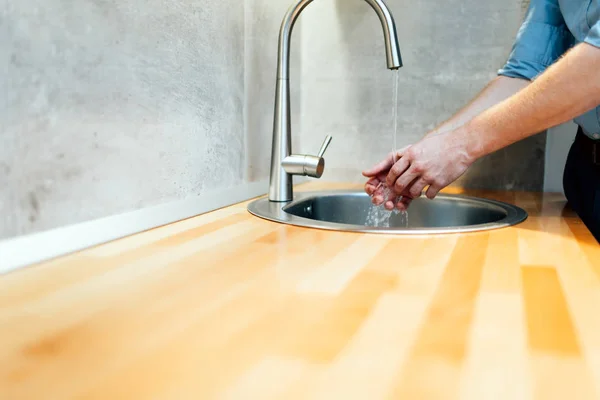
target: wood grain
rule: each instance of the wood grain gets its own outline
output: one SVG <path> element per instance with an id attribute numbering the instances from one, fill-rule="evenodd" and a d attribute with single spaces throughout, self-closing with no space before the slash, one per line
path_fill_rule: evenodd
<path id="1" fill-rule="evenodd" d="M 512 202 L 528 210 L 531 218 L 516 227 L 486 232 L 450 235 L 396 237 L 323 231 L 276 224 L 250 216 L 240 204 L 150 231 L 0 277 L 0 399 L 296 399 L 600 399 L 600 246 L 557 194 L 466 191 L 470 194 Z M 323 184 L 306 185 L 303 190 L 318 190 Z"/>

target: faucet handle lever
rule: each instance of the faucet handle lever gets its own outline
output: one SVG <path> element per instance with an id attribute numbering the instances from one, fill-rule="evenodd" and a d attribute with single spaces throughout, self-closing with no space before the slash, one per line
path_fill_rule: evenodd
<path id="1" fill-rule="evenodd" d="M 322 158 L 324 154 L 332 140 L 332 136 L 328 135 L 325 139 L 318 153 L 318 157 L 321 158 Z"/>

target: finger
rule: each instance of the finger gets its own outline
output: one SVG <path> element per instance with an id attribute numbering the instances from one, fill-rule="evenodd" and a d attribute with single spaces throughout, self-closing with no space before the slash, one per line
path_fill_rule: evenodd
<path id="1" fill-rule="evenodd" d="M 377 187 L 372 185 L 365 185 L 365 192 L 370 196 L 371 196 L 375 195 Z"/>
<path id="2" fill-rule="evenodd" d="M 395 159 L 396 161 L 404 156 L 404 154 L 411 146 L 412 145 L 408 145 L 400 149 L 395 152 Z"/>
<path id="3" fill-rule="evenodd" d="M 417 198 L 421 196 L 424 188 L 429 184 L 422 177 L 418 179 L 408 188 L 407 188 L 411 198 Z M 405 192 L 407 191 L 405 188 Z"/>
<path id="4" fill-rule="evenodd" d="M 380 195 L 376 195 L 372 197 L 372 201 L 371 201 L 375 206 L 379 206 L 383 204 L 385 201 L 384 197 Z"/>
<path id="5" fill-rule="evenodd" d="M 372 199 L 372 203 L 377 206 L 381 205 L 382 204 L 386 201 L 383 184 L 379 184 L 376 189 L 373 195 Z"/>
<path id="6" fill-rule="evenodd" d="M 399 176 L 400 176 L 410 167 L 409 162 L 406 158 L 402 158 L 394 164 L 387 175 L 386 179 L 386 183 L 388 187 L 393 188 L 395 183 Z"/>
<path id="7" fill-rule="evenodd" d="M 426 193 L 427 198 L 432 199 L 434 199 L 442 188 L 438 186 L 432 185 L 428 188 L 428 189 Z"/>
<path id="8" fill-rule="evenodd" d="M 368 177 L 373 177 L 380 173 L 389 169 L 394 164 L 395 160 L 394 153 L 392 152 L 382 161 L 369 169 L 362 172 L 363 176 Z"/>
<path id="9" fill-rule="evenodd" d="M 390 167 L 392 166 L 399 160 L 403 157 L 406 151 L 407 150 L 412 146 L 408 145 L 398 150 L 392 151 L 391 154 L 391 163 Z M 389 167 L 384 170 L 384 171 L 388 171 Z"/>
<path id="10" fill-rule="evenodd" d="M 399 202 L 397 203 L 396 208 L 401 211 L 406 211 L 410 205 L 413 200 L 413 199 L 409 197 L 403 196 Z"/>
<path id="11" fill-rule="evenodd" d="M 375 178 L 370 178 L 365 184 L 364 188 L 366 193 L 371 196 L 372 195 L 374 194 L 379 184 L 379 180 Z"/>
<path id="12" fill-rule="evenodd" d="M 393 186 L 394 191 L 399 194 L 403 194 L 403 195 L 407 194 L 406 190 L 420 175 L 420 173 L 416 172 L 415 169 L 411 167 L 394 181 Z"/>
<path id="13" fill-rule="evenodd" d="M 374 194 L 374 195 L 379 196 L 381 196 L 383 199 L 385 196 L 385 186 L 380 182 L 379 182 L 375 189 Z"/>
<path id="14" fill-rule="evenodd" d="M 395 207 L 394 202 L 389 200 L 385 202 L 384 207 L 386 210 L 390 211 L 394 209 Z"/>
<path id="15" fill-rule="evenodd" d="M 410 145 L 405 146 L 399 150 L 393 151 L 382 161 L 373 167 L 363 172 L 363 175 L 367 177 L 372 176 L 377 176 L 381 181 L 385 181 L 385 176 L 387 176 L 387 172 L 397 161 L 403 157 L 405 152 L 410 148 Z M 381 176 L 381 175 L 383 175 L 383 180 Z"/>

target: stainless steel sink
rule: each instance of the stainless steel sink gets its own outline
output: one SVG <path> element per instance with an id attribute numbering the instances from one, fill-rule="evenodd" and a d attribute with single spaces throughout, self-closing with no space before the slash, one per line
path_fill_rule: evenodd
<path id="1" fill-rule="evenodd" d="M 441 194 L 434 201 L 423 197 L 413 201 L 406 215 L 401 213 L 386 212 L 380 208 L 374 208 L 368 195 L 360 191 L 330 191 L 326 192 L 296 192 L 294 201 L 285 203 L 272 202 L 265 198 L 254 201 L 248 207 L 249 212 L 261 218 L 292 225 L 330 230 L 396 234 L 430 234 L 481 231 L 506 227 L 520 223 L 527 218 L 527 213 L 521 208 L 502 202 L 459 195 Z M 377 224 L 373 223 L 373 215 L 381 217 L 384 221 Z"/>

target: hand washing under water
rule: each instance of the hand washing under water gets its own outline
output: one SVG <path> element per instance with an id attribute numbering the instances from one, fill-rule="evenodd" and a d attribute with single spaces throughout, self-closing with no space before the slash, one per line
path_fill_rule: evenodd
<path id="1" fill-rule="evenodd" d="M 386 210 L 383 205 L 388 201 L 393 201 L 395 205 L 400 201 L 402 196 L 398 196 L 395 192 L 384 184 L 380 182 L 378 189 L 383 186 L 383 192 L 384 202 L 379 206 L 372 204 L 368 212 L 365 223 L 365 226 L 381 227 L 390 227 L 390 220 L 392 215 L 402 214 L 402 219 L 399 226 L 408 227 L 408 211 L 401 211 L 395 208 L 392 210 Z"/>

